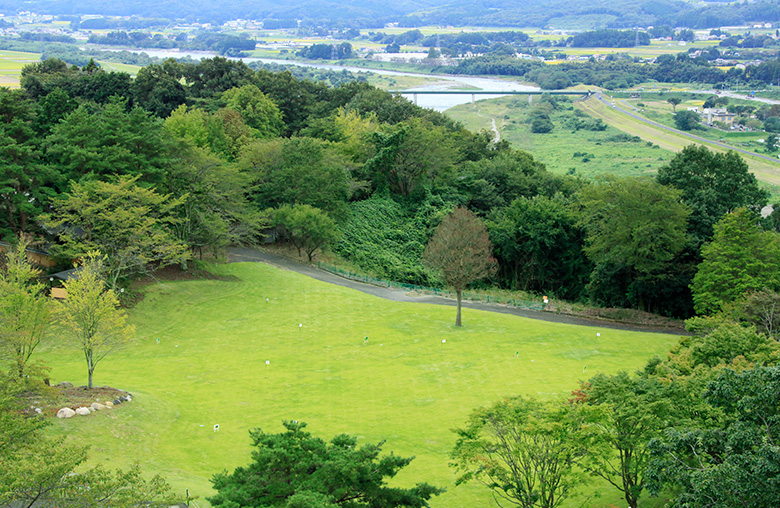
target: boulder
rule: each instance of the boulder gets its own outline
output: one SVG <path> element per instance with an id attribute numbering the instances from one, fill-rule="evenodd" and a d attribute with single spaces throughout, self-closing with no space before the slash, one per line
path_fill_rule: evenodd
<path id="1" fill-rule="evenodd" d="M 73 388 L 74 385 L 72 383 L 68 382 L 61 382 L 56 385 L 54 385 L 58 388 L 64 389 L 69 388 Z"/>
<path id="2" fill-rule="evenodd" d="M 109 409 L 111 409 L 113 407 L 113 403 L 109 401 L 106 401 L 105 403 L 105 407 Z"/>
<path id="3" fill-rule="evenodd" d="M 85 416 L 91 414 L 89 408 L 84 407 L 80 407 L 75 410 L 76 415 Z"/>
<path id="4" fill-rule="evenodd" d="M 58 411 L 56 416 L 59 418 L 69 418 L 73 417 L 76 413 L 75 411 L 70 408 L 64 407 L 66 408 L 63 408 Z"/>
<path id="5" fill-rule="evenodd" d="M 106 409 L 106 406 L 103 404 L 97 402 L 93 402 L 90 407 L 95 410 L 102 410 Z"/>
<path id="6" fill-rule="evenodd" d="M 118 398 L 113 401 L 113 403 L 115 406 L 121 404 L 123 402 L 122 400 Z"/>

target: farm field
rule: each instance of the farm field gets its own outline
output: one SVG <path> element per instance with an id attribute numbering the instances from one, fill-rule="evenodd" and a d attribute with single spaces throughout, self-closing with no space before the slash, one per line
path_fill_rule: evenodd
<path id="1" fill-rule="evenodd" d="M 22 68 L 27 64 L 36 62 L 40 60 L 40 54 L 12 51 L 0 50 L 0 87 L 4 87 L 17 88 L 19 85 L 19 81 Z"/>
<path id="2" fill-rule="evenodd" d="M 131 403 L 89 417 L 55 421 L 50 432 L 91 446 L 91 462 L 119 468 L 137 460 L 146 471 L 164 474 L 179 493 L 188 489 L 202 507 L 211 493 L 209 479 L 214 473 L 249 463 L 249 429 L 259 427 L 268 432 L 280 432 L 282 419 L 306 421 L 312 433 L 327 439 L 340 432 L 358 436 L 362 444 L 386 440 L 384 451 L 417 458 L 398 475 L 398 484 L 409 486 L 424 480 L 449 490 L 431 502 L 432 507 L 445 508 L 493 506 L 489 491 L 474 485 L 454 486 L 455 475 L 446 464 L 455 439 L 451 429 L 462 424 L 471 410 L 509 395 L 521 394 L 547 400 L 565 398 L 581 381 L 597 373 L 639 369 L 652 355 L 663 355 L 679 338 L 673 335 L 630 332 L 552 323 L 465 309 L 463 329 L 455 329 L 453 307 L 388 301 L 262 264 L 240 263 L 209 268 L 223 279 L 158 283 L 144 288 L 143 299 L 130 313 L 136 328 L 136 342 L 106 358 L 95 370 L 95 383 L 129 390 L 135 397 Z M 60 342 L 42 348 L 41 359 L 52 368 L 52 382 L 86 383 L 86 370 L 81 352 Z M 592 506 L 621 504 L 618 492 L 604 487 Z M 566 508 L 580 507 L 585 497 L 568 501 Z M 582 490 L 589 498 L 597 487 L 595 483 Z M 218 422 L 220 433 L 212 432 Z"/>

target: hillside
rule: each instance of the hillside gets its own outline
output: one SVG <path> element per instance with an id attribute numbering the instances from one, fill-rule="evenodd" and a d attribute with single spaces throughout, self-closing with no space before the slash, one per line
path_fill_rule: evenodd
<path id="1" fill-rule="evenodd" d="M 397 22 L 402 26 L 439 25 L 466 26 L 504 26 L 581 29 L 612 27 L 629 28 L 637 26 L 664 25 L 703 28 L 742 24 L 753 21 L 773 22 L 780 20 L 780 7 L 777 0 L 737 4 L 718 3 L 705 5 L 679 0 L 596 0 L 592 1 L 538 0 L 480 2 L 473 0 L 424 0 L 420 2 L 405 1 L 389 3 L 372 0 L 349 0 L 342 2 L 323 0 L 262 0 L 258 1 L 232 0 L 216 3 L 197 0 L 185 4 L 177 0 L 165 0 L 154 3 L 136 0 L 118 3 L 108 3 L 96 0 L 30 0 L 22 5 L 14 0 L 0 0 L 0 13 L 14 14 L 23 10 L 52 15 L 75 15 L 94 14 L 106 16 L 135 16 L 218 23 L 233 19 L 258 19 L 297 20 L 321 25 L 372 28 L 382 27 L 387 23 Z"/>

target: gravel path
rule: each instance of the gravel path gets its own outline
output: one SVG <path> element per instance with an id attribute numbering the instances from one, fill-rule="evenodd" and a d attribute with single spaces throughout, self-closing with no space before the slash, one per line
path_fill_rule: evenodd
<path id="1" fill-rule="evenodd" d="M 347 279 L 310 265 L 297 262 L 285 257 L 261 250 L 241 247 L 233 247 L 228 249 L 227 258 L 228 263 L 243 262 L 260 262 L 302 274 L 321 281 L 360 291 L 378 297 L 393 301 L 423 303 L 451 306 L 456 306 L 455 300 L 433 295 L 417 295 L 401 290 L 377 286 Z M 471 302 L 463 301 L 461 306 L 465 309 L 475 309 L 512 315 L 551 322 L 623 330 L 682 335 L 686 332 L 652 327 L 645 327 L 557 314 L 552 312 L 536 311 L 479 302 Z"/>

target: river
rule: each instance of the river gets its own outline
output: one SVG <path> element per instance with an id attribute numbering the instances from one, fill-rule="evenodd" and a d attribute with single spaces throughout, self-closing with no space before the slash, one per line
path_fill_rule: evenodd
<path id="1" fill-rule="evenodd" d="M 368 72 L 388 76 L 405 76 L 433 78 L 441 81 L 418 87 L 408 89 L 401 94 L 411 100 L 413 91 L 460 89 L 466 89 L 506 91 L 539 91 L 538 87 L 530 86 L 513 81 L 482 77 L 426 74 L 408 72 L 385 70 L 329 64 L 315 64 L 286 60 L 259 58 L 235 58 L 246 63 L 254 62 L 271 63 L 285 65 L 293 65 L 338 71 L 346 70 L 352 72 Z M 435 110 L 440 112 L 455 106 L 471 102 L 471 95 L 418 95 L 417 100 L 417 105 Z M 214 52 L 178 51 L 149 49 L 142 51 L 151 57 L 168 58 L 179 58 L 188 56 L 197 60 L 219 56 Z M 139 52 L 137 49 L 100 48 L 109 51 L 121 51 L 125 50 Z M 479 100 L 499 97 L 503 95 L 478 95 Z"/>

